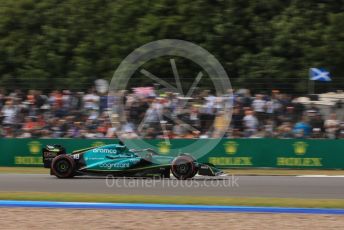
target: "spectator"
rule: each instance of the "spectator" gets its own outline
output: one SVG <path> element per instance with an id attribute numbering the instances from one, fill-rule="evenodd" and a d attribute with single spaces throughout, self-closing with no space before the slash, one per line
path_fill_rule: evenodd
<path id="1" fill-rule="evenodd" d="M 340 127 L 338 131 L 338 138 L 339 138 L 343 139 L 344 137 L 344 122 L 341 122 L 340 125 Z"/>
<path id="2" fill-rule="evenodd" d="M 337 132 L 339 129 L 339 121 L 338 121 L 335 113 L 332 113 L 329 118 L 329 119 L 326 120 L 324 124 L 326 132 L 326 136 L 331 139 L 335 139 L 336 137 Z"/>
<path id="3" fill-rule="evenodd" d="M 319 114 L 315 114 L 315 115 L 310 117 L 310 125 L 312 129 L 313 130 L 314 130 L 319 133 L 318 137 L 319 137 L 322 135 L 320 134 L 324 132 L 324 120 L 323 120 L 321 115 L 318 113 Z"/>
<path id="4" fill-rule="evenodd" d="M 247 110 L 243 119 L 244 127 L 244 135 L 245 137 L 249 137 L 256 133 L 258 128 L 259 123 L 257 118 L 255 116 L 252 110 Z"/>
<path id="5" fill-rule="evenodd" d="M 98 93 L 91 88 L 85 96 L 82 92 L 61 91 L 55 90 L 47 94 L 37 90 L 29 90 L 26 94 L 22 91 L 16 90 L 7 94 L 4 90 L 0 90 L 0 104 L 1 120 L 0 133 L 1 137 L 84 138 L 113 138 L 122 137 L 135 138 L 139 137 L 156 138 L 207 138 L 220 138 L 224 132 L 226 137 L 236 138 L 245 137 L 268 137 L 289 138 L 296 137 L 303 138 L 307 137 L 316 138 L 343 138 L 343 127 L 334 113 L 324 122 L 319 109 L 314 103 L 307 108 L 301 103 L 291 103 L 291 96 L 283 94 L 275 90 L 269 95 L 257 94 L 252 101 L 250 91 L 245 89 L 234 91 L 234 97 L 226 98 L 230 95 L 214 96 L 208 91 L 200 91 L 191 98 L 185 98 L 173 92 L 158 92 L 151 87 L 148 94 L 125 91 L 118 94 L 113 94 L 109 99 L 115 105 L 123 100 L 125 106 L 112 107 L 111 121 L 109 121 L 107 110 L 108 95 Z M 232 120 L 228 129 L 228 113 L 224 113 L 224 106 L 234 104 Z M 341 117 L 340 110 L 341 106 L 336 105 L 331 110 Z"/>
<path id="6" fill-rule="evenodd" d="M 25 131 L 29 132 L 37 128 L 37 124 L 34 120 L 34 118 L 30 117 L 26 117 L 25 120 L 24 124 L 22 129 Z"/>
<path id="7" fill-rule="evenodd" d="M 294 137 L 293 130 L 292 126 L 290 122 L 284 122 L 282 125 L 277 128 L 277 133 L 276 137 L 281 138 L 292 138 Z"/>
<path id="8" fill-rule="evenodd" d="M 311 127 L 308 123 L 307 120 L 308 119 L 304 116 L 301 121 L 297 122 L 294 126 L 293 130 L 295 137 L 300 138 L 306 138 L 310 136 L 311 132 Z"/>
<path id="9" fill-rule="evenodd" d="M 84 109 L 87 111 L 88 110 L 98 110 L 99 108 L 99 104 L 98 106 L 99 100 L 99 96 L 95 94 L 94 90 L 93 88 L 88 91 L 88 93 L 83 98 L 84 105 Z"/>
<path id="10" fill-rule="evenodd" d="M 243 115 L 241 110 L 239 106 L 237 106 L 233 109 L 232 120 L 231 125 L 233 129 L 237 129 L 237 130 L 241 131 L 243 130 L 243 126 L 242 122 L 244 115 Z"/>
<path id="11" fill-rule="evenodd" d="M 263 100 L 263 95 L 259 94 L 256 94 L 255 98 L 252 103 L 252 107 L 257 117 L 260 122 L 264 120 L 265 116 L 266 102 L 267 101 Z"/>
<path id="12" fill-rule="evenodd" d="M 5 126 L 9 126 L 9 127 L 13 126 L 16 122 L 16 117 L 18 110 L 17 106 L 13 105 L 13 100 L 10 99 L 5 102 L 5 107 L 4 105 L 1 111 L 3 119 L 2 124 Z"/>

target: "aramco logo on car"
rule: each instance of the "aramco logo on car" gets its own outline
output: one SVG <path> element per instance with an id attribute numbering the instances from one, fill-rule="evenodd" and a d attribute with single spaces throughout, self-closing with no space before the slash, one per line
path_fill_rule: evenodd
<path id="1" fill-rule="evenodd" d="M 209 163 L 219 166 L 252 166 L 252 157 L 240 156 L 236 157 L 209 157 Z M 223 144 L 223 146 L 226 153 L 226 154 L 230 155 L 234 155 L 238 152 L 239 146 L 239 144 L 237 142 L 233 141 L 228 141 Z"/>
<path id="2" fill-rule="evenodd" d="M 276 161 L 277 166 L 300 167 L 300 166 L 307 167 L 318 167 L 322 166 L 322 158 L 317 158 L 311 157 L 313 158 L 307 157 L 300 157 L 307 153 L 308 144 L 302 141 L 298 141 L 292 144 L 293 152 L 296 156 L 294 157 L 277 157 L 277 163 Z"/>
<path id="3" fill-rule="evenodd" d="M 14 161 L 15 165 L 42 165 L 42 157 L 40 156 L 15 156 L 15 157 Z M 40 142 L 38 141 L 30 141 L 27 146 L 28 146 L 28 152 L 33 155 L 36 155 L 40 153 L 41 147 L 42 146 Z M 27 153 L 24 155 L 28 155 L 28 153 Z"/>
<path id="4" fill-rule="evenodd" d="M 112 154 L 116 154 L 117 152 L 117 150 L 115 149 L 111 149 L 99 148 L 95 148 L 97 149 L 93 149 L 92 152 L 97 153 L 101 153 Z"/>

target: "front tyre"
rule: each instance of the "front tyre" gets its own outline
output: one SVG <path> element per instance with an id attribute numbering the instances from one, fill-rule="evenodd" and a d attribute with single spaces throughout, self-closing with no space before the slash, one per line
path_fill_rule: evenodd
<path id="1" fill-rule="evenodd" d="M 71 156 L 64 154 L 63 154 L 54 158 L 52 162 L 51 169 L 54 175 L 59 178 L 69 178 L 73 177 L 75 173 L 75 169 L 76 165 L 74 160 Z"/>
<path id="2" fill-rule="evenodd" d="M 171 171 L 174 176 L 178 179 L 181 180 L 185 180 L 191 178 L 195 176 L 197 172 L 197 169 L 195 164 L 195 160 L 190 156 L 186 155 L 182 155 L 175 158 L 172 162 Z"/>

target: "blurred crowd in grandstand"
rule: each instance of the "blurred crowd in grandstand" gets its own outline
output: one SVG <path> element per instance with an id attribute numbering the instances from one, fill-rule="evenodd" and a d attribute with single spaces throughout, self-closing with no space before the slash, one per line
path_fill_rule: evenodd
<path id="1" fill-rule="evenodd" d="M 229 100 L 233 103 L 232 119 L 229 127 L 225 126 L 228 116 L 222 111 L 223 97 L 212 96 L 210 91 L 201 91 L 192 98 L 183 98 L 172 92 L 157 93 L 149 88 L 130 92 L 123 92 L 126 117 L 126 122 L 124 123 L 120 114 L 112 113 L 109 120 L 108 97 L 107 93 L 101 94 L 92 88 L 87 93 L 55 90 L 47 94 L 37 90 L 31 90 L 25 93 L 19 90 L 7 93 L 4 89 L 0 90 L 0 103 L 1 119 L 0 136 L 6 138 L 37 138 L 114 138 L 118 137 L 129 138 L 143 137 L 148 139 L 169 137 L 170 138 L 216 138 L 222 130 L 227 138 L 260 138 L 264 137 L 279 138 L 344 138 L 344 124 L 343 117 L 337 117 L 336 112 L 344 109 L 341 101 L 331 107 L 330 114 L 322 114 L 318 107 L 313 104 L 306 105 L 294 102 L 292 96 L 280 93 L 277 89 L 268 94 L 259 94 L 251 95 L 249 90 L 240 90 L 234 91 L 234 98 Z"/>

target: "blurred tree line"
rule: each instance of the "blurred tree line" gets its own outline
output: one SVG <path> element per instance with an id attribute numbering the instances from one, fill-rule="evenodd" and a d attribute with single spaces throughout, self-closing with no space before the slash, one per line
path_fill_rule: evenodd
<path id="1" fill-rule="evenodd" d="M 308 71 L 309 67 L 325 67 L 332 73 L 334 82 L 328 84 L 318 83 L 330 89 L 344 89 L 344 0 L 209 0 L 114 0 L 64 0 L 2 0 L 0 4 L 0 85 L 7 88 L 31 88 L 48 89 L 59 88 L 84 89 L 92 84 L 96 78 L 111 79 L 113 73 L 123 58 L 136 48 L 148 42 L 160 39 L 171 38 L 187 40 L 198 44 L 216 56 L 226 69 L 235 88 L 247 87 L 257 91 L 276 88 L 295 93 L 305 93 L 307 89 Z M 152 66 L 152 73 L 168 72 L 160 66 Z M 188 66 L 178 66 L 179 70 L 188 73 Z"/>

